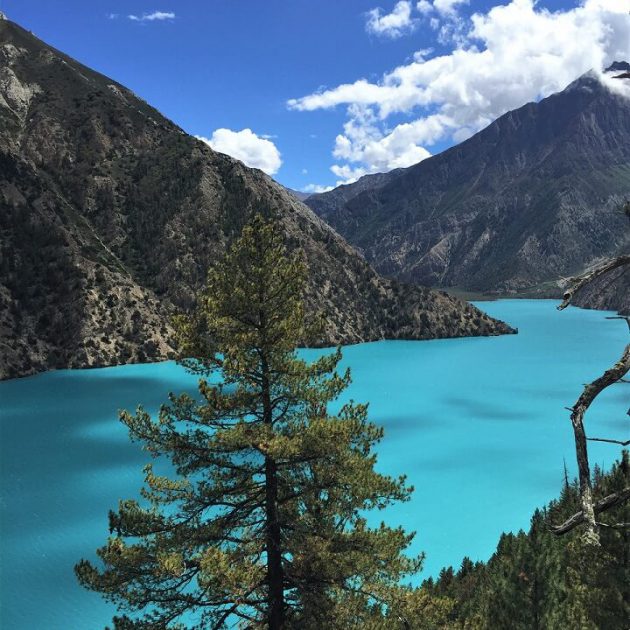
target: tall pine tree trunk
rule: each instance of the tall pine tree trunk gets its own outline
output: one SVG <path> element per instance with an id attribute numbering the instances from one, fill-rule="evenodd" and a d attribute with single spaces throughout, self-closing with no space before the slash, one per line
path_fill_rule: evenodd
<path id="1" fill-rule="evenodd" d="M 276 462 L 271 457 L 265 456 L 265 487 L 266 495 L 265 499 L 266 519 L 267 576 L 268 588 L 268 626 L 270 630 L 280 630 L 284 623 L 284 593 L 281 545 L 281 532 L 278 511 L 278 483 Z M 271 427 L 273 422 L 272 413 L 268 366 L 266 358 L 262 357 L 262 378 L 263 422 Z"/>

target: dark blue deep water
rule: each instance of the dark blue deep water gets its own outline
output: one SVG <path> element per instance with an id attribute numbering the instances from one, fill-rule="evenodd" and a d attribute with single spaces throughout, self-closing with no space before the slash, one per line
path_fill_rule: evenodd
<path id="1" fill-rule="evenodd" d="M 435 575 L 444 564 L 459 564 L 464 555 L 483 560 L 491 556 L 501 532 L 527 527 L 532 511 L 559 493 L 565 458 L 571 474 L 575 471 L 572 435 L 567 410 L 585 382 L 596 377 L 619 357 L 628 335 L 625 322 L 605 319 L 607 313 L 574 309 L 558 312 L 553 301 L 508 300 L 479 304 L 487 312 L 520 328 L 517 336 L 421 342 L 380 342 L 349 347 L 344 350 L 344 363 L 352 367 L 354 382 L 346 397 L 370 402 L 371 419 L 385 426 L 386 435 L 379 449 L 379 469 L 392 474 L 406 473 L 416 489 L 413 500 L 377 516 L 417 531 L 415 550 L 427 552 L 424 576 Z M 135 495 L 142 482 L 142 467 L 149 457 L 129 441 L 125 429 L 117 420 L 117 410 L 142 405 L 155 411 L 169 391 L 194 390 L 196 379 L 170 361 L 165 363 L 78 371 L 61 371 L 0 383 L 1 528 L 0 535 L 0 627 L 10 630 L 90 630 L 104 627 L 115 611 L 97 595 L 80 589 L 71 569 L 80 557 L 91 557 L 107 537 L 107 513 L 120 499 Z M 627 393 L 623 386 L 609 388 L 588 414 L 588 435 L 621 438 L 627 430 Z M 592 444 L 591 461 L 608 467 L 620 452 L 614 445 Z M 315 357 L 319 351 L 304 351 L 306 357 Z"/>

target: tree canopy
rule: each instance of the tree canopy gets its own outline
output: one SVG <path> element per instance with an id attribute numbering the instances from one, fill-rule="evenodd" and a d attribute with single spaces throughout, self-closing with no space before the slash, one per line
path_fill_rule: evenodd
<path id="1" fill-rule="evenodd" d="M 370 526 L 366 514 L 411 496 L 404 477 L 392 478 L 375 472 L 376 456 L 373 450 L 384 432 L 368 421 L 366 405 L 351 402 L 328 409 L 350 384 L 350 372 L 339 372 L 340 349 L 307 363 L 295 351 L 309 336 L 302 300 L 306 270 L 300 252 L 288 253 L 275 221 L 257 215 L 245 227 L 220 264 L 209 271 L 207 287 L 194 314 L 178 317 L 177 325 L 185 366 L 200 376 L 198 396 L 171 395 L 155 419 L 143 409 L 120 414 L 133 439 L 141 442 L 152 455 L 173 464 L 170 473 L 159 474 L 148 464 L 141 500 L 124 500 L 109 516 L 111 537 L 98 551 L 99 564 L 83 560 L 75 567 L 80 583 L 114 601 L 123 615 L 114 619 L 115 628 L 224 628 L 240 623 L 246 628 L 434 628 L 448 605 L 400 582 L 420 569 L 422 558 L 405 555 L 414 535 L 386 525 Z"/>
<path id="2" fill-rule="evenodd" d="M 552 531 L 554 523 L 568 518 L 581 504 L 580 483 L 567 480 L 558 499 L 533 514 L 529 531 L 502 534 L 495 552 L 487 562 L 473 562 L 465 558 L 459 570 L 443 569 L 438 579 L 425 581 L 424 588 L 428 595 L 450 600 L 453 604 L 446 627 L 453 629 L 485 630 L 506 629 L 514 630 L 557 629 L 611 630 L 626 627 L 630 612 L 630 550 L 628 530 L 616 524 L 630 521 L 630 505 L 622 503 L 601 514 L 600 546 L 589 545 L 576 529 L 570 535 L 558 537 Z M 595 493 L 605 495 L 621 491 L 630 481 L 630 462 L 628 451 L 623 451 L 620 459 L 606 472 L 595 466 L 591 480 Z"/>

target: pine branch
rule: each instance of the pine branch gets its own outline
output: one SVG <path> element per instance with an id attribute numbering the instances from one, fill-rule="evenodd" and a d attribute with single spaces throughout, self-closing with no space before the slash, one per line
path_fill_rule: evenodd
<path id="1" fill-rule="evenodd" d="M 235 599 L 236 599 L 235 603 L 222 613 L 217 622 L 212 626 L 213 630 L 219 630 L 224 627 L 226 620 L 232 615 L 236 613 L 238 609 L 248 597 L 261 587 L 263 583 L 260 582 L 256 584 L 246 592 L 236 595 Z M 253 618 L 248 617 L 246 618 L 255 621 Z"/>

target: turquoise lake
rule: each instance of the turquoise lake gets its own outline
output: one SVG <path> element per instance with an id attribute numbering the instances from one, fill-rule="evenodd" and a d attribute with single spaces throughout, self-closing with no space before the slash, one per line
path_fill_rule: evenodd
<path id="1" fill-rule="evenodd" d="M 393 474 L 406 473 L 416 489 L 412 500 L 376 516 L 417 531 L 414 551 L 424 550 L 427 556 L 422 578 L 437 574 L 443 565 L 458 565 L 464 556 L 485 560 L 492 554 L 501 532 L 527 528 L 532 511 L 558 494 L 563 476 L 563 459 L 573 475 L 575 468 L 572 433 L 567 410 L 587 383 L 618 359 L 628 338 L 626 322 L 604 318 L 610 313 L 572 308 L 558 313 L 555 301 L 504 300 L 478 304 L 483 310 L 519 328 L 519 335 L 422 342 L 379 342 L 346 347 L 343 362 L 352 368 L 353 384 L 345 397 L 370 404 L 370 418 L 385 427 L 385 437 L 379 448 L 379 470 Z M 73 575 L 73 564 L 82 557 L 91 557 L 107 536 L 107 513 L 120 499 L 137 495 L 148 455 L 129 441 L 125 428 L 117 421 L 117 410 L 142 405 L 155 412 L 170 391 L 195 391 L 196 379 L 172 362 L 89 370 L 59 371 L 0 383 L 1 522 L 0 527 L 0 627 L 15 630 L 102 630 L 115 611 L 97 595 L 80 589 Z M 587 417 L 587 434 L 596 437 L 627 438 L 628 391 L 622 386 L 612 386 L 597 400 Z M 592 462 L 608 467 L 619 454 L 618 446 L 594 443 L 590 448 Z M 321 351 L 303 351 L 305 358 L 316 357 Z"/>

